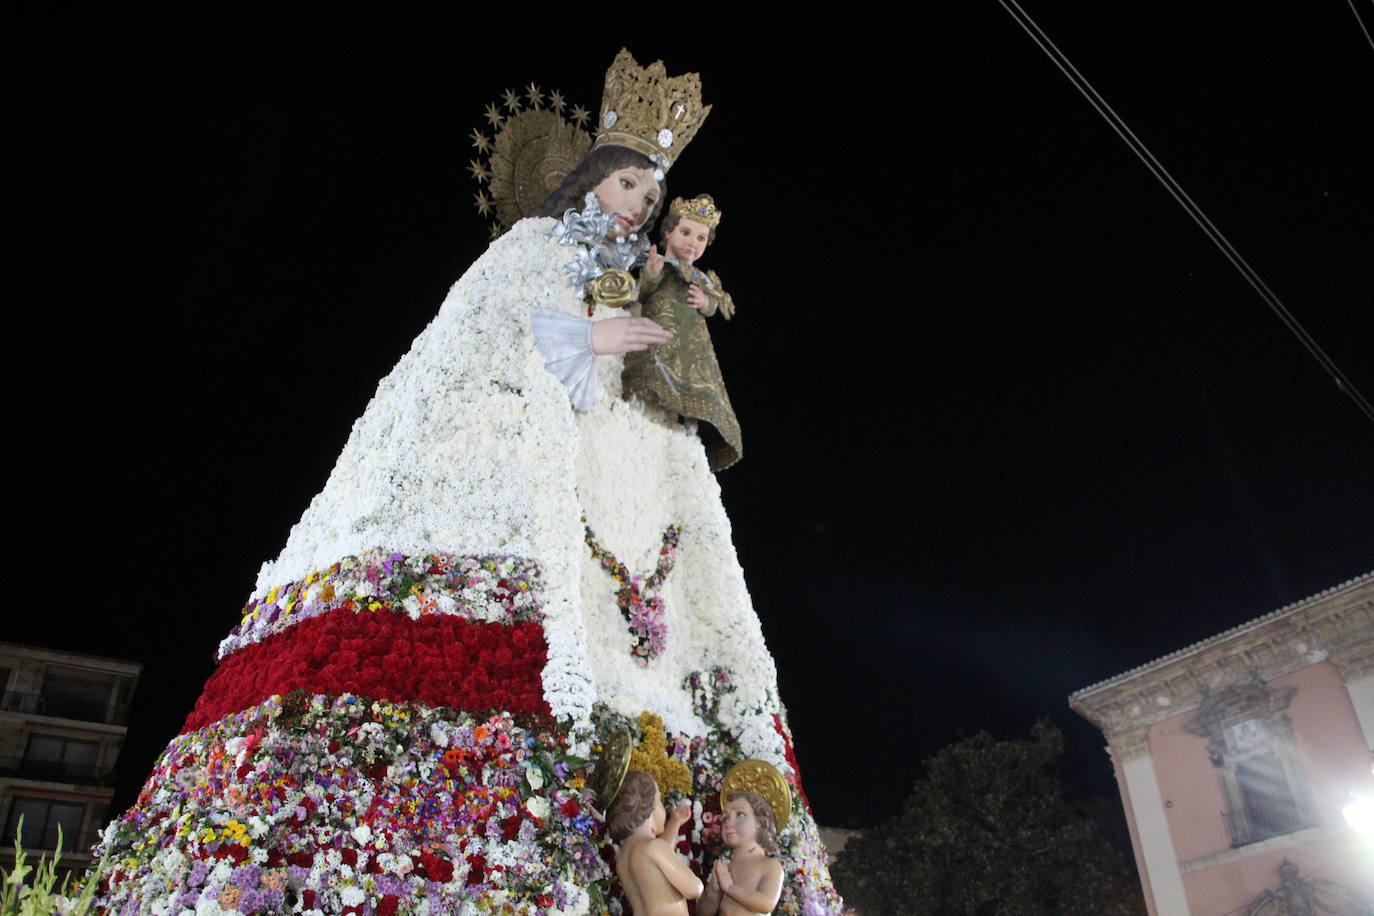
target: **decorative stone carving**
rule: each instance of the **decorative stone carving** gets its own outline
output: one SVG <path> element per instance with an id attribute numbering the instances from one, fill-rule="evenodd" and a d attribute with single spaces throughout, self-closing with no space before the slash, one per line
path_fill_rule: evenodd
<path id="1" fill-rule="evenodd" d="M 1199 707 L 1209 693 L 1252 680 L 1268 681 L 1329 658 L 1348 680 L 1374 671 L 1374 574 L 1370 574 L 1282 609 L 1071 695 L 1070 707 L 1096 725 L 1114 743 L 1116 736 Z"/>
<path id="2" fill-rule="evenodd" d="M 1109 741 L 1110 749 L 1115 752 L 1117 758 L 1121 763 L 1149 753 L 1148 733 L 1148 727 L 1138 727 L 1110 736 Z"/>
<path id="3" fill-rule="evenodd" d="M 1338 883 L 1322 879 L 1299 877 L 1299 867 L 1285 858 L 1279 867 L 1280 885 L 1278 889 L 1263 891 L 1244 911 L 1244 916 L 1321 916 L 1326 913 L 1335 916 L 1366 916 L 1374 910 L 1358 893 Z"/>

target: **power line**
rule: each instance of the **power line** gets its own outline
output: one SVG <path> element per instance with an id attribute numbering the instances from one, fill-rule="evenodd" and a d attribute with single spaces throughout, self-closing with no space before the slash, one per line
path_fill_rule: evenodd
<path id="1" fill-rule="evenodd" d="M 1350 7 L 1355 18 L 1372 50 L 1374 50 L 1374 39 L 1366 26 L 1355 5 L 1354 0 L 1346 0 Z"/>
<path id="2" fill-rule="evenodd" d="M 1317 343 L 1267 284 L 1129 127 L 1015 0 L 997 0 L 1106 121 L 1195 222 L 1334 381 L 1337 387 L 1349 396 L 1370 421 L 1374 423 L 1374 407 Z"/>

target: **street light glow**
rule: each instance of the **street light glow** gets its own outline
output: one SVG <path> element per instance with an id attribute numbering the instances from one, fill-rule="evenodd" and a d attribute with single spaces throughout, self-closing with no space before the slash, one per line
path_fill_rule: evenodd
<path id="1" fill-rule="evenodd" d="M 1351 793 L 1346 797 L 1342 810 L 1347 823 L 1364 837 L 1374 838 L 1374 797 Z"/>

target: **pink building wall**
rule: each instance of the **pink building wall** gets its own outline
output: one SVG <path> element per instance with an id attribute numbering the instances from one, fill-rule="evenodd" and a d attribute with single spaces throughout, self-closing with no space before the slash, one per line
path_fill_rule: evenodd
<path id="1" fill-rule="evenodd" d="M 1374 792 L 1368 749 L 1341 675 L 1333 665 L 1323 661 L 1267 683 L 1270 691 L 1292 686 L 1298 690 L 1286 711 L 1293 727 L 1299 757 L 1314 801 L 1318 827 L 1233 850 L 1223 812 L 1226 807 L 1218 776 L 1208 757 L 1206 738 L 1188 732 L 1185 727 L 1197 714 L 1197 709 L 1154 723 L 1149 730 L 1149 753 L 1166 808 L 1165 815 L 1180 867 L 1195 862 L 1193 871 L 1184 870 L 1183 883 L 1193 916 L 1231 913 L 1246 906 L 1260 893 L 1277 885 L 1277 869 L 1285 857 L 1299 866 L 1303 877 L 1338 881 L 1374 899 L 1374 849 L 1347 831 L 1340 803 L 1349 791 Z M 1210 864 L 1195 861 L 1216 856 L 1220 861 Z"/>

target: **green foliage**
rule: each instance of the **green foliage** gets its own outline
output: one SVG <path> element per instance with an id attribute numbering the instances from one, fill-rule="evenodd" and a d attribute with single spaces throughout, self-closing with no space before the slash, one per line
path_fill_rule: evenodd
<path id="1" fill-rule="evenodd" d="M 849 841 L 832 870 L 835 883 L 847 902 L 863 914 L 891 913 L 983 916 L 1029 914 L 1113 916 L 1145 913 L 1139 890 L 1122 863 L 1121 856 L 1099 832 L 1094 821 L 1073 811 L 1063 800 L 1055 764 L 1062 752 L 1062 735 L 1044 721 L 1033 727 L 1030 740 L 995 741 L 984 732 L 946 747 L 925 763 L 925 771 L 898 817 Z"/>
<path id="2" fill-rule="evenodd" d="M 41 855 L 36 869 L 25 864 L 26 855 L 21 843 L 23 820 L 21 816 L 15 841 L 15 866 L 11 872 L 0 866 L 0 916 L 49 916 L 54 913 L 63 916 L 86 916 L 90 911 L 100 869 L 85 881 L 83 887 L 69 889 L 69 876 L 64 877 L 57 891 L 57 862 L 61 855 L 62 835 L 59 827 L 57 848 L 49 860 L 46 855 Z M 27 880 L 32 871 L 32 882 Z"/>

